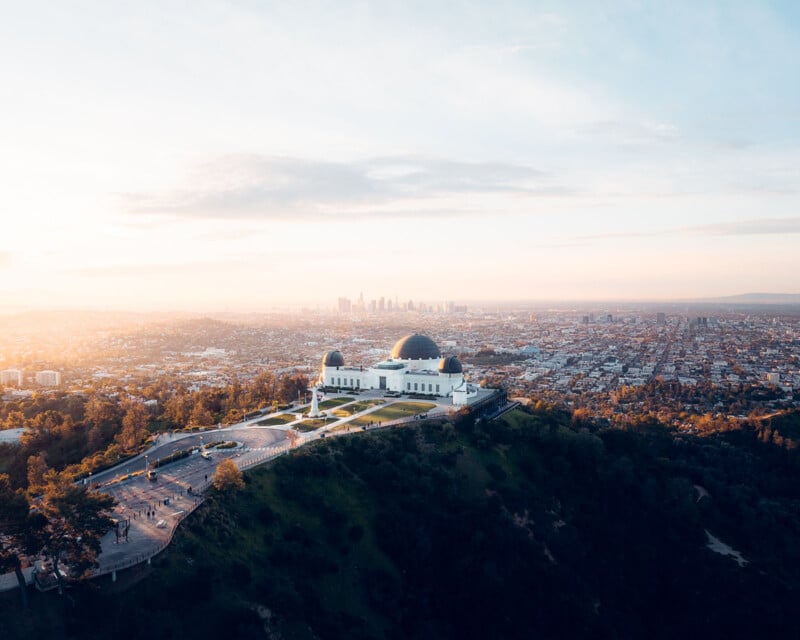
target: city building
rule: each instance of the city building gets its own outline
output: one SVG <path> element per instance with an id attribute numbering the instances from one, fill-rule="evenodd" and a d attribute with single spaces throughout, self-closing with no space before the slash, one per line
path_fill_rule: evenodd
<path id="1" fill-rule="evenodd" d="M 0 371 L 0 384 L 18 386 L 16 387 L 21 387 L 23 383 L 23 375 L 21 370 L 13 369 L 9 369 Z"/>
<path id="2" fill-rule="evenodd" d="M 453 398 L 453 403 L 459 405 L 468 404 L 470 399 L 478 396 L 478 388 L 468 383 L 463 374 L 462 364 L 455 355 L 444 356 L 434 341 L 428 337 L 420 334 L 410 334 L 399 340 L 391 351 L 390 357 L 371 366 L 346 366 L 343 354 L 337 350 L 327 352 L 323 358 L 319 381 L 322 386 L 346 389 L 384 390 L 391 392 Z"/>
<path id="3" fill-rule="evenodd" d="M 59 386 L 61 381 L 61 376 L 60 372 L 48 370 L 37 372 L 35 378 L 38 385 L 45 386 Z"/>

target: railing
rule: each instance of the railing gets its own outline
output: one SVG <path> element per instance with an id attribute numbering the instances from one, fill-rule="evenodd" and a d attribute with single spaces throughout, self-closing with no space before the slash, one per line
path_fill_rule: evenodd
<path id="1" fill-rule="evenodd" d="M 97 577 L 132 567 L 148 560 L 155 556 L 166 548 L 171 542 L 177 527 L 184 518 L 195 510 L 205 500 L 199 495 L 192 506 L 180 513 L 180 517 L 176 518 L 172 525 L 171 529 L 167 538 L 159 543 L 153 550 L 132 556 L 111 565 L 98 567 L 93 573 L 93 577 Z"/>
<path id="2" fill-rule="evenodd" d="M 271 459 L 273 459 L 287 452 L 292 448 L 290 444 L 287 444 L 269 448 L 269 450 L 258 456 L 244 461 L 238 465 L 241 470 L 246 470 Z"/>
<path id="3" fill-rule="evenodd" d="M 487 420 L 494 420 L 500 417 L 506 413 L 519 406 L 521 404 L 518 402 L 509 402 L 504 406 L 499 409 L 495 412 L 486 417 Z"/>
<path id="4" fill-rule="evenodd" d="M 167 538 L 149 551 L 132 556 L 111 565 L 101 566 L 93 572 L 93 577 L 104 575 L 132 567 L 153 558 L 161 552 L 171 543 L 178 526 L 185 518 L 203 503 L 204 499 L 202 495 L 196 495 L 194 503 L 180 513 L 173 522 Z M 238 465 L 242 471 L 284 454 L 291 449 L 291 445 L 281 445 L 270 448 L 254 458 L 249 459 Z M 198 494 L 207 489 L 212 484 L 209 480 L 199 488 Z"/>

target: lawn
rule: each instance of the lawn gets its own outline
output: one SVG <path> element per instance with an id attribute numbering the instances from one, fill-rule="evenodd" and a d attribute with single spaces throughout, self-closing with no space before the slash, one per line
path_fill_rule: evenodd
<path id="1" fill-rule="evenodd" d="M 436 407 L 434 403 L 412 402 L 398 402 L 361 417 L 355 419 L 350 424 L 354 426 L 363 426 L 367 424 L 393 420 L 412 416 L 424 413 Z"/>
<path id="2" fill-rule="evenodd" d="M 256 423 L 259 426 L 270 426 L 283 425 L 293 421 L 297 419 L 294 414 L 280 414 Z"/>
<path id="3" fill-rule="evenodd" d="M 365 410 L 374 406 L 380 405 L 385 403 L 385 401 L 380 399 L 373 400 L 367 400 L 356 402 L 340 408 L 333 411 L 333 414 L 341 418 L 350 416 Z"/>
<path id="4" fill-rule="evenodd" d="M 328 418 L 324 419 L 307 419 L 297 425 L 294 426 L 294 429 L 301 432 L 307 432 L 312 431 L 327 424 L 334 422 L 338 419 L 336 418 Z"/>
<path id="5" fill-rule="evenodd" d="M 328 409 L 336 407 L 353 401 L 355 399 L 352 397 L 341 397 L 329 399 L 319 403 L 319 409 Z"/>

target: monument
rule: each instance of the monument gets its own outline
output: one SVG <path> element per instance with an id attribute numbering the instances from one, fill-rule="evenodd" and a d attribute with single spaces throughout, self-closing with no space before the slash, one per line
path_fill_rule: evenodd
<path id="1" fill-rule="evenodd" d="M 318 401 L 317 388 L 316 384 L 312 389 L 312 400 L 310 412 L 309 417 L 315 418 L 320 416 L 319 405 Z"/>

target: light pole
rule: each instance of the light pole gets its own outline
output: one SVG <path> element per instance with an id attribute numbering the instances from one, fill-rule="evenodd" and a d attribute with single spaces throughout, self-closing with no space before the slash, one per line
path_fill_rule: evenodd
<path id="1" fill-rule="evenodd" d="M 143 457 L 145 457 L 145 472 L 147 472 L 149 468 L 148 456 L 147 454 Z"/>

